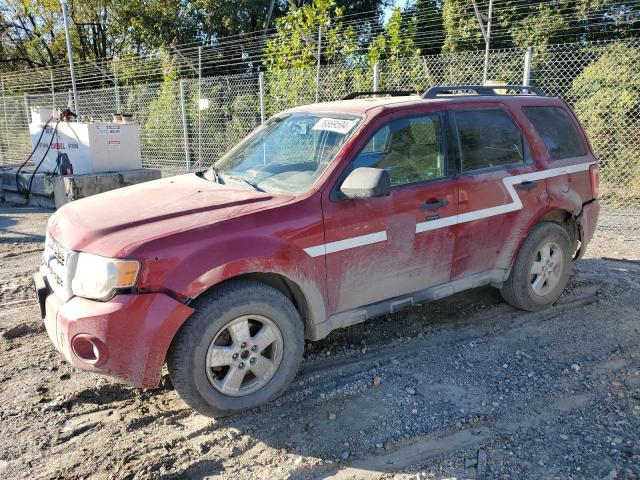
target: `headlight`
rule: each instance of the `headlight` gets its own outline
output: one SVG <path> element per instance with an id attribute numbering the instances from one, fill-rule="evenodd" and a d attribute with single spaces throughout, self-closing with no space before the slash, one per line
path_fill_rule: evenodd
<path id="1" fill-rule="evenodd" d="M 133 287 L 136 282 L 140 268 L 140 263 L 136 260 L 124 260 L 108 258 L 81 252 L 78 257 L 72 284 L 72 290 L 74 295 L 92 299 L 103 300 L 111 298 L 119 288 Z"/>

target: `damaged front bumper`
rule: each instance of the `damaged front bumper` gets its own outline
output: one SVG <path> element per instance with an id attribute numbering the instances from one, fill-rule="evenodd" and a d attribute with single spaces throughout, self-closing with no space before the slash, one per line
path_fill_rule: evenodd
<path id="1" fill-rule="evenodd" d="M 178 329 L 193 312 L 191 308 L 163 293 L 127 294 L 117 295 L 107 302 L 94 301 L 76 296 L 64 301 L 50 289 L 46 278 L 40 272 L 33 277 L 46 330 L 53 344 L 71 364 L 84 370 L 116 377 L 135 387 L 152 389 L 158 385 L 166 353 Z"/>

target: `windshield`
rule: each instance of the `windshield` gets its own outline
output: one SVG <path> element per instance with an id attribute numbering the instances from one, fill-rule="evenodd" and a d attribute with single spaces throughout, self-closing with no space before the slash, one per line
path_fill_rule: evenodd
<path id="1" fill-rule="evenodd" d="M 298 194 L 308 190 L 333 160 L 362 117 L 357 116 L 333 113 L 294 113 L 275 117 L 268 121 L 220 159 L 215 165 L 216 172 L 222 179 L 242 182 L 253 185 L 256 189 L 275 193 Z"/>

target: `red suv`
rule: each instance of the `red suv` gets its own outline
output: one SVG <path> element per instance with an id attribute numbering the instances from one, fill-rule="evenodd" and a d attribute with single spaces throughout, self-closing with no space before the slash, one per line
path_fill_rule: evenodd
<path id="1" fill-rule="evenodd" d="M 556 302 L 565 287 L 573 261 L 582 255 L 594 232 L 599 211 L 597 162 L 578 120 L 563 99 L 547 97 L 535 87 L 433 87 L 421 97 L 408 95 L 365 98 L 356 94 L 345 100 L 293 108 L 271 118 L 207 170 L 124 188 L 68 204 L 55 213 L 49 221 L 42 267 L 35 280 L 46 329 L 53 343 L 75 367 L 112 375 L 138 387 L 157 387 L 165 361 L 175 388 L 188 405 L 207 416 L 223 416 L 264 403 L 280 395 L 294 377 L 302 358 L 305 339 L 318 340 L 335 330 L 415 304 L 487 284 L 500 289 L 505 300 L 519 309 L 536 311 Z"/>

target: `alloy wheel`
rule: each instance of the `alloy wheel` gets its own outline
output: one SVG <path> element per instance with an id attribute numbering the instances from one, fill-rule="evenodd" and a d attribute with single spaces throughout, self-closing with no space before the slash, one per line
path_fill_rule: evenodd
<path id="1" fill-rule="evenodd" d="M 234 396 L 243 396 L 255 392 L 268 383 L 277 371 L 282 360 L 283 346 L 283 338 L 279 328 L 273 321 L 263 315 L 245 315 L 236 318 L 225 325 L 215 336 L 208 349 L 205 361 L 205 365 L 208 378 L 214 388 L 225 395 Z"/>
<path id="2" fill-rule="evenodd" d="M 530 270 L 530 280 L 533 291 L 540 296 L 544 296 L 553 290 L 560 280 L 562 275 L 564 263 L 564 257 L 561 248 L 554 242 L 547 242 L 543 244 L 535 255 Z"/>

